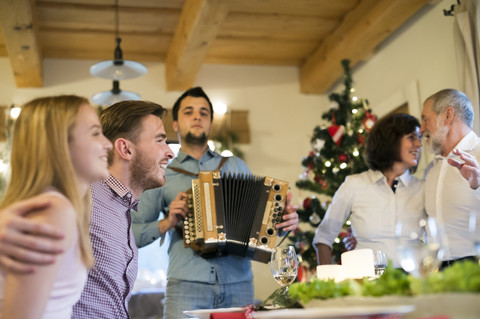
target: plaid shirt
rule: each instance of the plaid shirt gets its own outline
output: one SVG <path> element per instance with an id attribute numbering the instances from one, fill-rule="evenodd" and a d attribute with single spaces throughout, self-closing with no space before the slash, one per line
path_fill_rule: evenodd
<path id="1" fill-rule="evenodd" d="M 72 318 L 79 319 L 93 318 L 98 319 L 129 318 L 127 308 L 133 286 L 137 273 L 137 263 L 138 253 L 133 234 L 130 210 L 137 208 L 138 199 L 132 202 L 132 193 L 114 177 L 111 176 L 105 180 L 91 185 L 92 199 L 92 213 L 90 223 L 90 233 L 95 261 L 95 265 L 88 273 L 88 278 L 80 299 L 73 309 Z"/>

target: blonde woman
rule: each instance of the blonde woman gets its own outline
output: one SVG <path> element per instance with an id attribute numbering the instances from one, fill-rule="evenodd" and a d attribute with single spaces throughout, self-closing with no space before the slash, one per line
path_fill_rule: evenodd
<path id="1" fill-rule="evenodd" d="M 2 298 L 1 318 L 70 318 L 72 307 L 79 298 L 86 280 L 87 268 L 93 266 L 93 260 L 88 229 L 90 209 L 90 198 L 89 185 L 108 176 L 107 164 L 107 153 L 112 147 L 111 143 L 103 136 L 101 124 L 95 111 L 84 98 L 73 96 L 58 96 L 34 99 L 22 107 L 22 111 L 15 124 L 11 158 L 11 180 L 0 208 L 4 208 L 15 202 L 33 197 L 38 195 L 48 201 L 49 205 L 31 213 L 27 217 L 35 221 L 49 224 L 64 231 L 65 235 L 61 241 L 63 253 L 52 264 L 36 268 L 34 272 L 29 274 L 20 274 L 12 272 L 2 273 L 0 277 L 0 289 Z"/>

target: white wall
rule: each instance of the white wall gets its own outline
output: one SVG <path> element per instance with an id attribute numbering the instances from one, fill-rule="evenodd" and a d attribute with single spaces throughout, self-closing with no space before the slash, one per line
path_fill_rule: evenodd
<path id="1" fill-rule="evenodd" d="M 205 65 L 200 70 L 195 85 L 202 85 L 213 101 L 221 100 L 234 109 L 250 110 L 251 144 L 242 146 L 247 163 L 254 173 L 284 179 L 290 182 L 294 196 L 294 203 L 301 203 L 303 196 L 293 185 L 302 170 L 301 160 L 310 150 L 309 140 L 313 129 L 320 121 L 321 113 L 331 106 L 326 95 L 306 95 L 300 93 L 297 68 L 291 67 L 272 67 Z M 354 68 L 353 77 L 359 98 L 368 98 L 375 114 L 382 115 L 408 100 L 416 109 L 411 113 L 419 115 L 421 102 L 432 93 L 447 87 L 458 87 L 458 82 L 453 43 L 453 17 L 443 17 L 442 9 L 451 7 L 452 1 L 444 0 L 418 14 L 385 43 L 368 61 Z M 0 105 L 8 105 L 13 102 L 22 103 L 34 97 L 53 94 L 72 93 L 87 96 L 109 89 L 112 85 L 108 81 L 94 78 L 88 72 L 90 66 L 96 61 L 44 60 L 44 87 L 40 89 L 16 89 L 9 62 L 6 58 L 0 58 Z M 164 65 L 159 63 L 147 63 L 148 75 L 121 83 L 121 89 L 137 92 L 144 98 L 170 107 L 181 92 L 165 92 Z M 268 265 L 254 263 L 256 298 L 265 299 L 277 286 L 271 277 Z M 332 91 L 342 90 L 342 85 L 337 85 Z"/>

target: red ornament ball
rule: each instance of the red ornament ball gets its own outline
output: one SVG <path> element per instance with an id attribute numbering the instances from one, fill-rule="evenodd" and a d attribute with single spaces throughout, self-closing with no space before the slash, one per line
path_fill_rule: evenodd
<path id="1" fill-rule="evenodd" d="M 305 198 L 304 202 L 303 200 L 303 205 L 304 209 L 308 210 L 311 209 L 311 198 L 309 197 L 307 198 Z"/>

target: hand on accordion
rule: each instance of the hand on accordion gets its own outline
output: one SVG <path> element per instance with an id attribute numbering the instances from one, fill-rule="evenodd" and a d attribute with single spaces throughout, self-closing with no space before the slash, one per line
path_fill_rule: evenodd
<path id="1" fill-rule="evenodd" d="M 159 226 L 159 230 L 161 234 L 163 234 L 172 228 L 177 226 L 180 222 L 184 220 L 188 212 L 188 207 L 186 199 L 189 197 L 185 192 L 180 192 L 177 196 L 171 203 L 169 207 L 169 212 L 167 218 L 160 221 Z"/>
<path id="2" fill-rule="evenodd" d="M 292 231 L 296 229 L 299 221 L 297 212 L 296 212 L 298 208 L 298 205 L 293 205 L 291 204 L 292 194 L 290 191 L 287 195 L 286 207 L 285 208 L 285 213 L 283 216 L 283 222 L 276 225 L 277 229 L 282 229 L 282 231 Z"/>

